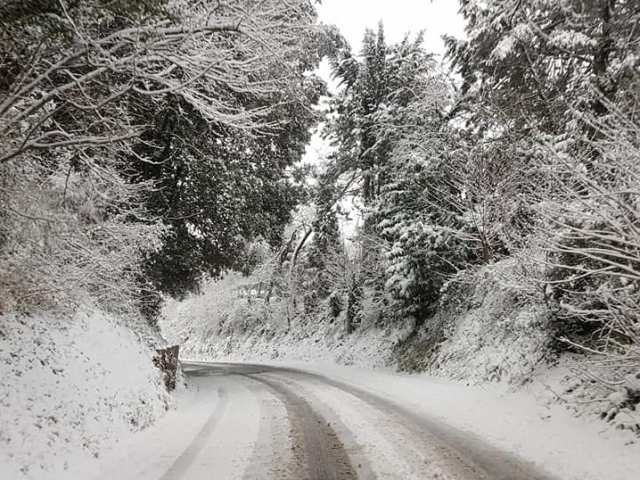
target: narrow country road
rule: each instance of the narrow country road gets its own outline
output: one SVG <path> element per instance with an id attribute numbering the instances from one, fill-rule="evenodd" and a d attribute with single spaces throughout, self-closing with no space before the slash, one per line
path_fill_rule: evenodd
<path id="1" fill-rule="evenodd" d="M 117 473 L 118 480 L 128 478 L 144 480 L 324 480 L 377 479 L 493 479 L 506 480 L 551 478 L 536 470 L 532 465 L 490 447 L 471 435 L 456 430 L 367 391 L 320 376 L 298 370 L 257 365 L 193 363 L 184 366 L 191 383 L 199 393 L 199 400 L 194 403 L 192 411 L 185 412 L 179 428 L 173 427 L 150 449 L 145 461 L 138 461 L 133 452 L 131 460 L 138 467 L 124 469 L 128 474 Z"/>

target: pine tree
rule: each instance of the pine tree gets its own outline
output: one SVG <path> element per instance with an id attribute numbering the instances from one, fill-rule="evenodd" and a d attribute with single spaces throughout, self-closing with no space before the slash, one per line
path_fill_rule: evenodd
<path id="1" fill-rule="evenodd" d="M 449 86 L 434 72 L 432 57 L 424 51 L 421 33 L 413 39 L 407 37 L 397 45 L 385 46 L 383 29 L 380 25 L 377 36 L 372 30 L 366 32 L 357 66 L 358 76 L 352 77 L 353 61 L 339 63 L 344 67 L 334 73 L 349 76 L 344 78 L 345 89 L 335 102 L 335 110 L 338 114 L 329 130 L 336 142 L 337 151 L 333 159 L 340 174 L 353 173 L 360 175 L 359 198 L 367 209 L 362 237 L 363 247 L 362 263 L 368 265 L 375 260 L 382 273 L 367 270 L 367 279 L 352 279 L 347 296 L 347 325 L 352 325 L 357 317 L 363 285 L 369 289 L 369 295 L 382 297 L 386 291 L 395 299 L 394 314 L 424 317 L 428 307 L 437 297 L 440 286 L 464 250 L 451 244 L 452 235 L 446 231 L 458 229 L 448 204 L 458 191 L 449 192 L 444 199 L 442 191 L 453 187 L 443 178 L 452 173 L 438 150 L 448 146 L 440 139 L 448 134 L 443 128 L 446 107 L 450 104 Z M 378 245 L 386 245 L 381 265 Z M 432 196 L 425 201 L 425 192 L 433 188 Z"/>
<path id="2" fill-rule="evenodd" d="M 385 149 L 379 138 L 376 126 L 376 115 L 381 111 L 388 93 L 387 79 L 389 74 L 387 66 L 387 47 L 385 41 L 383 26 L 380 22 L 377 33 L 367 28 L 364 36 L 360 59 L 354 61 L 348 52 L 342 56 L 350 61 L 343 61 L 334 66 L 334 75 L 340 79 L 345 86 L 344 90 L 334 102 L 333 107 L 334 111 L 339 114 L 337 120 L 328 128 L 327 135 L 332 136 L 339 147 L 334 159 L 340 173 L 357 171 L 361 177 L 361 196 L 365 204 L 372 204 L 379 193 L 380 183 L 379 172 L 385 162 Z"/>

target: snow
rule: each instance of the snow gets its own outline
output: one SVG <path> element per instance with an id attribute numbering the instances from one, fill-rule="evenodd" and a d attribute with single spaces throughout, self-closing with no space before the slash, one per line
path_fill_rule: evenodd
<path id="1" fill-rule="evenodd" d="M 601 421 L 600 413 L 612 411 L 628 423 L 638 420 L 626 419 L 630 413 L 619 406 L 625 399 L 620 395 L 607 399 L 576 373 L 577 366 L 586 364 L 585 358 L 557 357 L 550 348 L 552 337 L 547 309 L 539 299 L 537 285 L 523 285 L 518 269 L 529 268 L 527 260 L 513 258 L 482 268 L 445 293 L 451 298 L 417 335 L 411 335 L 414 325 L 410 320 L 383 328 L 368 323 L 347 336 L 341 322 L 322 319 L 306 323 L 295 320 L 289 331 L 276 310 L 266 316 L 256 302 L 251 319 L 237 322 L 235 310 L 243 311 L 241 300 L 236 300 L 233 311 L 221 307 L 222 300 L 211 301 L 198 296 L 174 305 L 160 324 L 171 340 L 183 343 L 184 358 L 208 361 L 238 361 L 296 366 L 357 386 L 474 435 L 500 449 L 511 451 L 553 472 L 560 478 L 630 480 L 640 468 L 640 450 L 637 437 L 629 431 L 619 431 L 620 423 Z M 409 357 L 409 368 L 427 369 L 430 373 L 410 376 L 391 373 L 405 358 Z M 366 432 L 345 410 L 336 410 L 342 422 L 359 432 Z M 444 322 L 444 337 L 431 341 L 431 330 L 440 328 L 438 322 Z M 640 381 L 636 377 L 629 379 L 629 386 Z M 215 289 L 206 294 L 213 298 Z M 208 315 L 201 314 L 207 305 Z"/>
<path id="2" fill-rule="evenodd" d="M 531 462 L 540 470 L 565 480 L 633 480 L 640 468 L 640 446 L 632 435 L 621 432 L 602 432 L 601 424 L 585 418 L 576 418 L 559 405 L 549 405 L 541 401 L 542 389 L 515 392 L 503 384 L 472 386 L 423 375 L 402 375 L 388 371 L 339 366 L 331 364 L 294 362 L 267 362 L 274 366 L 299 369 L 366 391 L 439 425 L 454 429 L 472 442 L 479 442 L 502 451 L 511 452 L 523 460 Z M 280 399 L 265 397 L 266 389 L 257 388 L 254 381 L 241 375 L 216 375 L 190 378 L 194 387 L 180 396 L 178 409 L 170 412 L 154 426 L 122 443 L 118 449 L 100 459 L 100 466 L 89 475 L 80 477 L 90 480 L 129 479 L 209 478 L 212 469 L 226 480 L 245 478 L 260 467 L 267 478 L 291 478 L 286 475 L 268 477 L 267 469 L 285 467 L 291 454 L 291 440 L 286 412 Z M 447 472 L 448 465 L 439 462 L 437 433 L 433 443 L 434 451 L 415 442 L 406 424 L 396 420 L 392 411 L 384 412 L 341 389 L 315 378 L 281 375 L 277 371 L 262 377 L 284 380 L 289 389 L 311 402 L 315 408 L 352 447 L 349 451 L 352 464 L 364 466 L 374 478 L 421 479 L 427 473 Z M 438 478 L 451 478 L 443 473 Z"/>
<path id="3" fill-rule="evenodd" d="M 153 352 L 140 337 L 108 315 L 98 312 L 82 311 L 72 318 L 61 319 L 46 315 L 22 316 L 10 315 L 0 316 L 0 478 L 39 480 L 77 478 L 72 472 L 84 466 L 89 469 L 106 449 L 114 447 L 117 442 L 150 425 L 165 413 L 172 401 L 164 389 L 159 371 L 152 364 Z"/>
<path id="4" fill-rule="evenodd" d="M 242 333 L 236 332 L 217 337 L 212 332 L 213 328 L 205 332 L 205 339 L 192 334 L 182 345 L 180 354 L 187 358 L 197 358 L 203 360 L 247 361 L 267 361 L 275 359 L 297 361 L 331 361 L 341 364 L 349 365 L 353 364 L 368 367 L 384 367 L 393 361 L 392 350 L 397 343 L 407 336 L 410 330 L 409 322 L 404 328 L 372 328 L 357 331 L 350 335 L 344 335 L 341 321 L 333 324 L 321 323 L 314 325 L 313 332 L 302 333 L 294 327 L 291 332 L 260 335 L 253 331 Z M 165 330 L 163 332 L 171 343 L 181 340 L 179 336 Z"/>
<path id="5" fill-rule="evenodd" d="M 160 321 L 162 332 L 170 342 L 182 344 L 181 351 L 186 358 L 198 358 L 206 360 L 253 361 L 266 360 L 321 361 L 366 367 L 395 366 L 399 364 L 398 348 L 404 348 L 414 326 L 414 320 L 407 318 L 385 327 L 377 327 L 375 319 L 366 322 L 352 334 L 346 335 L 340 319 L 317 318 L 312 321 L 293 320 L 291 327 L 287 332 L 285 302 L 273 302 L 267 307 L 259 302 L 250 303 L 233 295 L 233 278 L 227 278 L 215 284 L 200 296 L 191 297 L 181 302 L 169 301 Z M 476 382 L 501 380 L 518 383 L 530 378 L 531 374 L 549 355 L 550 330 L 548 326 L 549 314 L 544 304 L 528 299 L 526 286 L 518 284 L 515 272 L 522 264 L 516 259 L 508 259 L 482 269 L 471 278 L 461 279 L 463 292 L 454 289 L 446 292 L 455 308 L 449 309 L 446 301 L 439 320 L 445 323 L 443 335 L 434 354 L 425 351 L 420 344 L 422 334 L 427 336 L 440 327 L 431 318 L 417 334 L 417 345 L 406 354 L 417 360 L 419 364 L 442 376 Z M 458 299 L 464 301 L 464 308 L 456 309 Z"/>
<path id="6" fill-rule="evenodd" d="M 265 404 L 251 391 L 247 381 L 237 377 L 205 376 L 190 378 L 190 388 L 176 396 L 177 409 L 172 410 L 152 427 L 129 438 L 102 458 L 93 469 L 81 477 L 87 480 L 148 480 L 183 478 L 193 480 L 210 479 L 213 470 L 217 478 L 228 480 L 241 480 L 253 459 L 255 443 L 264 433 L 263 417 Z M 280 433 L 279 444 L 271 446 L 290 454 L 290 446 L 287 440 L 288 428 L 284 428 Z M 279 418 L 285 418 L 284 408 L 279 404 L 275 408 Z"/>
<path id="7" fill-rule="evenodd" d="M 597 41 L 578 31 L 565 30 L 554 31 L 550 40 L 551 44 L 566 49 L 578 49 L 582 47 L 589 47 L 593 48 L 597 45 Z"/>
<path id="8" fill-rule="evenodd" d="M 500 41 L 492 52 L 491 56 L 500 60 L 504 60 L 507 56 L 511 54 L 517 44 L 517 40 L 511 36 L 506 36 Z"/>
<path id="9" fill-rule="evenodd" d="M 529 379 L 533 371 L 551 357 L 549 346 L 551 335 L 549 326 L 550 314 L 548 309 L 543 303 L 527 298 L 526 289 L 514 281 L 518 260 L 511 258 L 481 269 L 474 277 L 478 279 L 469 290 L 466 309 L 454 316 L 445 340 L 441 343 L 431 371 L 441 376 L 480 383 L 484 381 L 506 381 L 510 383 L 518 383 Z"/>
<path id="10" fill-rule="evenodd" d="M 373 478 L 415 480 L 420 480 L 425 478 L 444 479 L 450 478 L 446 473 L 447 467 L 437 463 L 438 455 L 433 451 L 439 447 L 436 442 L 428 446 L 420 443 L 416 444 L 410 433 L 398 422 L 394 422 L 392 417 L 383 417 L 380 411 L 352 395 L 346 395 L 337 388 L 321 384 L 312 385 L 296 383 L 296 388 L 306 392 L 305 396 L 311 395 L 320 400 L 321 405 L 326 405 L 325 417 L 332 418 L 332 426 L 340 425 L 347 434 L 353 435 L 353 440 L 361 447 L 352 451 L 352 463 L 369 466 L 371 473 L 362 478 Z"/>
<path id="11" fill-rule="evenodd" d="M 606 430 L 596 418 L 577 418 L 560 405 L 544 403 L 542 384 L 535 384 L 517 392 L 505 384 L 487 384 L 480 386 L 468 386 L 464 383 L 444 380 L 426 375 L 402 375 L 396 373 L 328 364 L 313 364 L 297 362 L 270 362 L 276 366 L 298 368 L 358 387 L 410 409 L 417 413 L 470 433 L 500 449 L 511 452 L 540 466 L 552 474 L 567 480 L 632 480 L 640 469 L 640 444 L 632 433 Z"/>

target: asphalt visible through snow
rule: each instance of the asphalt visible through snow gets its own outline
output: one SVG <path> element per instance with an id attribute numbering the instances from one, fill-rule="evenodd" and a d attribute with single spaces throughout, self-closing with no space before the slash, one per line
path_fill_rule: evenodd
<path id="1" fill-rule="evenodd" d="M 216 392 L 204 423 L 195 430 L 179 453 L 164 468 L 159 480 L 261 480 L 446 479 L 546 480 L 552 478 L 537 470 L 534 465 L 492 447 L 473 435 L 450 427 L 435 419 L 417 414 L 406 407 L 359 388 L 318 375 L 294 369 L 248 364 L 193 363 L 184 365 L 191 382 L 201 388 Z"/>

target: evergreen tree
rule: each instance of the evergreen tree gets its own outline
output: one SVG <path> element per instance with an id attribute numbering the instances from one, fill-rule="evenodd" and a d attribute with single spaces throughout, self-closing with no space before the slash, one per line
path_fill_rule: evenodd
<path id="1" fill-rule="evenodd" d="M 155 128 L 147 131 L 137 149 L 138 158 L 153 158 L 151 162 L 143 160 L 134 163 L 138 181 L 152 181 L 159 187 L 147 195 L 148 210 L 164 220 L 171 228 L 164 238 L 163 247 L 146 261 L 146 272 L 156 288 L 168 294 L 181 296 L 197 287 L 203 275 L 215 277 L 225 270 L 235 267 L 246 242 L 259 237 L 263 238 L 274 247 L 283 242 L 282 234 L 294 208 L 303 198 L 305 187 L 289 174 L 289 169 L 301 159 L 316 117 L 307 106 L 316 103 L 324 86 L 310 77 L 307 81 L 307 104 L 286 103 L 273 112 L 273 119 L 290 118 L 288 123 L 273 129 L 267 134 L 248 136 L 245 131 L 207 123 L 194 109 L 176 99 L 169 100 L 158 114 Z"/>
<path id="2" fill-rule="evenodd" d="M 342 53 L 342 61 L 334 65 L 334 75 L 344 84 L 344 91 L 334 100 L 333 109 L 338 115 L 334 123 L 330 124 L 327 135 L 332 137 L 339 148 L 334 158 L 339 173 L 356 172 L 361 176 L 361 196 L 366 204 L 371 204 L 379 193 L 379 172 L 384 163 L 385 158 L 384 147 L 380 144 L 376 129 L 376 116 L 380 111 L 388 94 L 387 46 L 385 42 L 383 25 L 379 24 L 377 34 L 369 29 L 365 32 L 360 59 L 352 59 L 350 52 Z"/>
<path id="3" fill-rule="evenodd" d="M 318 180 L 318 188 L 315 201 L 316 209 L 316 218 L 312 225 L 313 233 L 312 242 L 307 255 L 306 268 L 306 276 L 310 279 L 306 282 L 309 287 L 305 296 L 305 308 L 310 309 L 316 308 L 319 300 L 327 298 L 332 293 L 330 277 L 326 269 L 326 260 L 332 255 L 341 250 L 340 233 L 337 214 L 337 197 L 333 174 L 329 171 L 321 175 Z"/>
<path id="4" fill-rule="evenodd" d="M 637 86 L 637 69 L 640 50 L 637 28 L 640 17 L 640 3 L 635 0 L 567 0 L 499 1 L 461 0 L 461 11 L 466 21 L 467 40 L 447 39 L 448 51 L 455 67 L 465 80 L 462 89 L 467 107 L 477 119 L 476 126 L 487 131 L 507 125 L 519 131 L 537 131 L 547 134 L 562 134 L 575 123 L 572 109 L 601 115 L 606 113 L 606 101 L 624 102 L 628 92 Z M 473 106 L 482 104 L 480 109 Z"/>
<path id="5" fill-rule="evenodd" d="M 384 263 L 376 265 L 384 273 L 369 272 L 366 280 L 354 279 L 348 294 L 348 326 L 356 319 L 363 282 L 373 295 L 382 296 L 381 288 L 395 299 L 394 315 L 413 315 L 424 318 L 428 307 L 436 300 L 441 285 L 464 254 L 464 248 L 452 245 L 452 231 L 459 231 L 460 224 L 450 205 L 460 191 L 451 180 L 453 170 L 443 155 L 448 145 L 441 140 L 449 133 L 442 128 L 451 99 L 448 85 L 436 74 L 431 56 L 424 51 L 422 34 L 413 39 L 407 37 L 397 45 L 385 46 L 382 25 L 376 35 L 371 30 L 365 34 L 361 56 L 357 64 L 357 76 L 351 75 L 355 68 L 350 56 L 345 54 L 334 73 L 343 76 L 344 90 L 334 102 L 336 116 L 329 130 L 337 146 L 337 151 L 333 158 L 338 172 L 359 175 L 359 196 L 366 209 L 363 237 L 363 262 L 368 265 L 374 257 L 379 259 L 375 245 L 384 244 Z"/>

